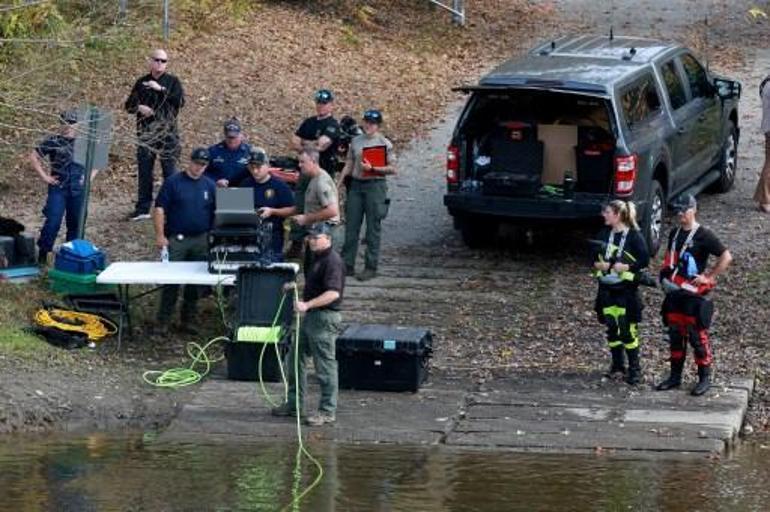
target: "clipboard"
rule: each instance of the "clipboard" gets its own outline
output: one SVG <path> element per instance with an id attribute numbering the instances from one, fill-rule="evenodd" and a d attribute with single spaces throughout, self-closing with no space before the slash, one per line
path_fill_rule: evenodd
<path id="1" fill-rule="evenodd" d="M 362 162 L 365 160 L 369 162 L 373 167 L 383 167 L 387 166 L 387 147 L 383 145 L 367 147 L 362 149 Z M 362 177 L 380 177 L 384 176 L 384 173 L 373 171 L 367 171 L 362 169 Z"/>

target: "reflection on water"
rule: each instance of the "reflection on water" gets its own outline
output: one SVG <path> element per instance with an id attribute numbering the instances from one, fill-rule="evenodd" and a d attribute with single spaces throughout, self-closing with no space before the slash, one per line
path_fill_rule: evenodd
<path id="1" fill-rule="evenodd" d="M 365 447 L 310 443 L 310 449 L 324 465 L 325 478 L 300 507 L 305 511 L 628 511 L 765 511 L 770 509 L 770 451 L 757 446 L 746 448 L 726 461 L 712 461 L 705 459 L 656 460 L 652 459 L 626 460 L 595 456 L 452 452 L 443 448 Z M 84 438 L 6 438 L 0 442 L 0 510 L 110 511 L 279 510 L 290 503 L 296 446 L 282 443 L 234 445 L 194 444 L 162 444 L 143 441 L 141 437 L 115 438 L 95 435 Z M 315 475 L 309 462 L 304 468 L 305 486 Z"/>

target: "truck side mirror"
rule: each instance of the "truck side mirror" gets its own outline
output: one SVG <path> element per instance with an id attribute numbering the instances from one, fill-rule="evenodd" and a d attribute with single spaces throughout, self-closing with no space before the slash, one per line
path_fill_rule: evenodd
<path id="1" fill-rule="evenodd" d="M 714 78 L 713 83 L 716 94 L 723 100 L 735 98 L 740 98 L 742 87 L 739 82 L 720 78 Z"/>

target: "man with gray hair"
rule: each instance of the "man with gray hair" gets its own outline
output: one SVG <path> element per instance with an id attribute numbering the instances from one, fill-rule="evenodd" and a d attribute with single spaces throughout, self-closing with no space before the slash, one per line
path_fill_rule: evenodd
<path id="1" fill-rule="evenodd" d="M 304 213 L 292 215 L 291 221 L 300 226 L 307 226 L 324 221 L 331 226 L 331 233 L 332 243 L 336 250 L 341 250 L 342 234 L 340 228 L 339 204 L 336 184 L 329 174 L 319 166 L 319 151 L 312 147 L 304 147 L 299 154 L 299 166 L 302 173 L 308 180 L 308 184 L 304 199 Z"/>
<path id="2" fill-rule="evenodd" d="M 125 103 L 125 111 L 137 116 L 137 155 L 138 177 L 138 195 L 133 214 L 129 215 L 130 220 L 140 220 L 149 219 L 153 193 L 153 169 L 156 157 L 160 157 L 164 180 L 176 171 L 176 163 L 180 154 L 180 144 L 176 119 L 185 102 L 182 84 L 178 78 L 166 72 L 168 56 L 163 49 L 155 49 L 148 59 L 149 73 L 139 78 L 134 85 L 128 98 Z"/>

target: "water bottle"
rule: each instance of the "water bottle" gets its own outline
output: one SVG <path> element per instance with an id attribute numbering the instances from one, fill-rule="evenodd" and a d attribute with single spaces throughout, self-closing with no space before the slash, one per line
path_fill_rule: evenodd
<path id="1" fill-rule="evenodd" d="M 169 261 L 169 255 L 168 246 L 163 246 L 160 253 L 160 258 L 162 263 L 168 263 Z"/>
<path id="2" fill-rule="evenodd" d="M 568 170 L 565 174 L 563 182 L 563 195 L 565 199 L 570 200 L 574 197 L 575 181 L 571 173 Z"/>

